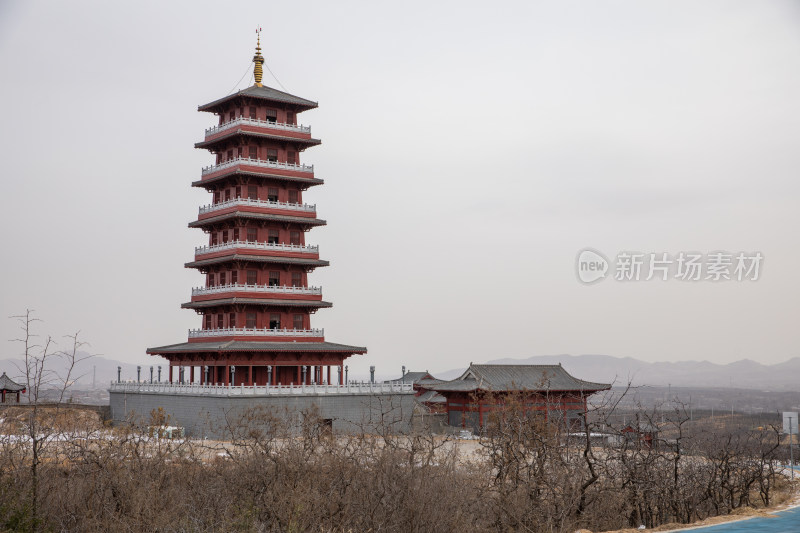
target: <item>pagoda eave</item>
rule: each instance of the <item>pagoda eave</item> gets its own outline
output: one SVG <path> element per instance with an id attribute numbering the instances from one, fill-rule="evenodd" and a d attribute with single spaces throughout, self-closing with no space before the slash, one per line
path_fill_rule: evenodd
<path id="1" fill-rule="evenodd" d="M 247 352 L 279 352 L 302 353 L 327 352 L 347 354 L 366 354 L 368 348 L 341 344 L 326 341 L 320 342 L 281 342 L 247 341 L 235 340 L 237 341 L 181 343 L 147 349 L 146 353 L 153 355 L 164 355 L 186 353 L 204 353 Z"/>
<path id="2" fill-rule="evenodd" d="M 245 178 L 262 178 L 293 182 L 307 187 L 324 184 L 324 180 L 312 177 L 303 177 L 272 173 L 268 172 L 255 172 L 243 170 L 233 167 L 226 172 L 192 182 L 192 187 L 201 187 L 209 190 L 212 185 L 235 176 L 241 176 Z"/>
<path id="3" fill-rule="evenodd" d="M 194 144 L 194 148 L 206 149 L 214 151 L 213 146 L 218 143 L 228 140 L 237 136 L 248 136 L 266 140 L 273 140 L 283 142 L 287 142 L 305 145 L 302 149 L 313 146 L 320 145 L 322 141 L 318 139 L 311 138 L 295 137 L 287 135 L 262 133 L 239 128 L 230 130 L 218 135 L 212 139 L 203 140 Z"/>
<path id="4" fill-rule="evenodd" d="M 283 215 L 279 215 L 270 213 L 262 213 L 240 210 L 234 211 L 198 219 L 189 223 L 187 227 L 194 228 L 199 228 L 221 222 L 239 219 L 245 219 L 269 221 L 283 223 L 294 223 L 309 227 L 323 226 L 327 224 L 325 220 L 309 217 Z"/>
<path id="5" fill-rule="evenodd" d="M 211 112 L 215 112 L 224 104 L 238 98 L 251 98 L 283 104 L 291 104 L 299 111 L 309 110 L 318 107 L 318 103 L 299 97 L 265 86 L 259 87 L 255 85 L 252 86 L 206 104 L 198 106 L 198 111 Z"/>
<path id="6" fill-rule="evenodd" d="M 330 302 L 319 300 L 286 299 L 262 298 L 250 298 L 234 297 L 211 300 L 197 301 L 182 303 L 181 308 L 190 309 L 201 309 L 233 305 L 251 305 L 267 307 L 285 307 L 315 309 L 324 308 L 330 308 L 334 305 Z"/>
<path id="7" fill-rule="evenodd" d="M 330 262 L 326 260 L 286 257 L 256 255 L 240 254 L 229 255 L 194 261 L 185 264 L 185 268 L 201 268 L 236 261 L 288 265 L 292 265 L 305 266 L 311 268 L 330 266 Z"/>

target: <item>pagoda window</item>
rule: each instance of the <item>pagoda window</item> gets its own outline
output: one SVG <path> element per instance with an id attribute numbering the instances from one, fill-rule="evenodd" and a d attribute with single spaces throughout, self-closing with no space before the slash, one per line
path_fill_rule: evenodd
<path id="1" fill-rule="evenodd" d="M 226 229 L 219 233 L 221 233 L 221 239 L 222 243 L 227 243 L 228 241 L 228 232 Z"/>
<path id="2" fill-rule="evenodd" d="M 242 158 L 243 154 L 243 147 L 239 146 L 241 147 L 237 147 L 237 156 L 238 158 Z"/>
<path id="3" fill-rule="evenodd" d="M 258 199 L 258 186 L 254 185 L 249 185 L 248 188 L 248 198 L 254 200 Z"/>
<path id="4" fill-rule="evenodd" d="M 224 315 L 221 313 L 217 315 L 217 329 L 223 329 L 224 327 Z"/>
<path id="5" fill-rule="evenodd" d="M 239 230 L 238 228 L 234 228 L 233 231 L 233 241 L 239 241 Z"/>
<path id="6" fill-rule="evenodd" d="M 226 285 L 226 274 L 225 272 L 221 272 L 219 275 L 220 285 L 222 286 Z"/>
<path id="7" fill-rule="evenodd" d="M 295 287 L 303 287 L 302 274 L 301 272 L 292 272 L 292 286 Z"/>
<path id="8" fill-rule="evenodd" d="M 268 232 L 268 237 L 267 242 L 271 244 L 278 244 L 279 242 L 279 230 L 275 229 L 269 229 Z"/>
<path id="9" fill-rule="evenodd" d="M 226 202 L 231 200 L 231 191 L 230 189 L 226 189 L 225 192 L 225 200 Z"/>
<path id="10" fill-rule="evenodd" d="M 231 110 L 229 113 L 229 121 L 230 121 L 234 120 L 235 116 L 235 111 Z"/>
<path id="11" fill-rule="evenodd" d="M 211 287 L 215 286 L 215 275 L 212 273 L 208 273 L 207 276 L 207 287 Z"/>
<path id="12" fill-rule="evenodd" d="M 276 313 L 275 313 L 270 314 L 269 328 L 272 329 L 280 329 L 281 327 L 280 314 Z"/>
<path id="13" fill-rule="evenodd" d="M 241 186 L 236 186 L 235 189 L 235 198 L 241 198 L 241 193 L 242 191 Z"/>
<path id="14" fill-rule="evenodd" d="M 272 123 L 276 123 L 277 121 L 277 110 L 275 109 L 267 109 L 266 112 L 266 121 Z"/>
<path id="15" fill-rule="evenodd" d="M 248 312 L 247 314 L 246 312 L 246 328 L 253 329 L 257 327 L 257 322 L 256 324 L 257 317 L 256 313 L 252 312 Z"/>
<path id="16" fill-rule="evenodd" d="M 212 317 L 209 313 L 204 316 L 204 329 L 208 330 L 212 329 Z"/>
<path id="17" fill-rule="evenodd" d="M 234 313 L 229 313 L 228 318 L 228 327 L 231 328 L 235 328 L 236 326 L 236 314 Z"/>
<path id="18" fill-rule="evenodd" d="M 271 286 L 279 286 L 280 284 L 280 272 L 278 271 L 271 271 L 269 272 L 268 281 L 268 285 Z"/>
<path id="19" fill-rule="evenodd" d="M 246 273 L 246 284 L 249 285 L 256 285 L 258 282 L 258 271 L 254 270 L 247 270 Z"/>
<path id="20" fill-rule="evenodd" d="M 218 237 L 216 232 L 215 232 L 211 234 L 211 245 L 213 246 L 218 244 Z"/>
<path id="21" fill-rule="evenodd" d="M 292 164 L 296 164 L 296 152 L 294 151 L 287 151 L 287 163 Z"/>
<path id="22" fill-rule="evenodd" d="M 301 314 L 295 314 L 293 317 L 293 325 L 294 329 L 299 330 L 305 329 L 304 328 L 303 319 L 303 315 Z"/>
<path id="23" fill-rule="evenodd" d="M 221 191 L 214 191 L 213 199 L 213 203 L 216 204 L 220 203 L 221 199 Z"/>
<path id="24" fill-rule="evenodd" d="M 238 282 L 238 271 L 234 270 L 235 271 L 231 271 L 231 280 L 230 280 L 232 285 L 236 285 Z"/>
<path id="25" fill-rule="evenodd" d="M 250 106 L 249 109 L 249 118 L 254 120 L 257 119 L 257 108 L 254 106 Z"/>
<path id="26" fill-rule="evenodd" d="M 249 159 L 253 159 L 254 160 L 258 159 L 258 147 L 256 146 L 250 146 L 248 149 L 248 155 Z"/>
<path id="27" fill-rule="evenodd" d="M 247 237 L 246 237 L 248 242 L 256 242 L 258 237 L 258 232 L 257 228 L 247 228 Z"/>
<path id="28" fill-rule="evenodd" d="M 266 159 L 269 161 L 273 162 L 277 162 L 278 160 L 278 150 L 276 149 L 267 149 L 267 155 Z"/>
<path id="29" fill-rule="evenodd" d="M 286 122 L 288 124 L 294 125 L 295 123 L 295 113 L 291 111 L 287 111 L 287 115 Z"/>
<path id="30" fill-rule="evenodd" d="M 228 150 L 226 154 L 227 161 L 228 160 L 232 160 L 233 158 L 233 150 Z"/>
<path id="31" fill-rule="evenodd" d="M 299 245 L 301 244 L 301 240 L 300 231 L 291 231 L 290 234 L 290 243 L 293 245 Z"/>
<path id="32" fill-rule="evenodd" d="M 291 203 L 295 204 L 299 203 L 299 191 L 295 190 L 289 190 L 288 193 L 288 199 L 289 203 Z"/>
<path id="33" fill-rule="evenodd" d="M 267 191 L 267 199 L 272 202 L 277 202 L 278 200 L 278 188 L 273 187 L 269 187 Z"/>

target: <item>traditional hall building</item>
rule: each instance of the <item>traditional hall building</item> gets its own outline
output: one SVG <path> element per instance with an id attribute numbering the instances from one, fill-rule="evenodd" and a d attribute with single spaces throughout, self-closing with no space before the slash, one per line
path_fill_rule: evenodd
<path id="1" fill-rule="evenodd" d="M 426 389 L 444 396 L 449 426 L 466 428 L 476 431 L 485 426 L 491 413 L 506 406 L 510 397 L 520 402 L 525 410 L 540 414 L 544 419 L 557 424 L 570 431 L 579 429 L 583 415 L 587 409 L 587 398 L 593 394 L 611 388 L 610 384 L 588 382 L 572 376 L 560 365 L 506 365 L 488 364 L 482 365 L 470 364 L 469 368 L 459 377 L 451 381 L 435 381 L 421 386 Z"/>

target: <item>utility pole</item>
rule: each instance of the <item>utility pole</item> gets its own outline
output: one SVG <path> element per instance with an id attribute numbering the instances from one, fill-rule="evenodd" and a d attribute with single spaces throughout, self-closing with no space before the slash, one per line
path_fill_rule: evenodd
<path id="1" fill-rule="evenodd" d="M 794 471 L 793 448 L 793 439 L 792 418 L 794 417 L 789 416 L 789 439 L 790 461 L 791 479 L 793 482 L 794 476 Z"/>

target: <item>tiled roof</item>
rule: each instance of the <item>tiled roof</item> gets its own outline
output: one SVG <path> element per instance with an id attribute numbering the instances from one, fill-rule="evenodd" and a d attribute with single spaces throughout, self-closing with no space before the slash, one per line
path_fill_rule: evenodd
<path id="1" fill-rule="evenodd" d="M 198 106 L 198 111 L 213 111 L 214 108 L 228 101 L 242 96 L 260 99 L 269 101 L 296 105 L 304 110 L 311 109 L 318 107 L 318 103 L 281 91 L 266 86 L 258 87 L 254 85 L 227 96 L 206 104 Z"/>
<path id="2" fill-rule="evenodd" d="M 188 224 L 189 228 L 199 227 L 218 222 L 235 218 L 253 219 L 286 223 L 296 223 L 309 226 L 320 226 L 328 224 L 325 220 L 315 218 L 261 213 L 237 210 L 236 211 L 194 221 Z"/>
<path id="3" fill-rule="evenodd" d="M 278 175 L 261 172 L 243 171 L 235 167 L 230 167 L 229 171 L 216 177 L 203 180 L 203 179 L 192 182 L 192 186 L 197 187 L 205 187 L 210 184 L 229 178 L 232 174 L 245 175 L 260 178 L 267 178 L 300 183 L 308 186 L 324 184 L 324 180 L 319 178 L 312 178 Z"/>
<path id="4" fill-rule="evenodd" d="M 227 298 L 183 303 L 180 307 L 190 309 L 196 309 L 212 307 L 223 305 L 228 305 L 243 304 L 269 306 L 286 307 L 331 308 L 333 303 L 317 300 L 289 299 L 272 299 L 250 298 L 235 297 L 233 298 Z"/>
<path id="5" fill-rule="evenodd" d="M 321 144 L 321 140 L 312 138 L 300 138 L 283 135 L 248 131 L 241 128 L 232 128 L 213 140 L 201 141 L 194 144 L 194 148 L 206 148 L 224 140 L 228 139 L 237 135 L 245 135 L 258 138 L 272 140 L 291 142 L 298 144 L 302 144 L 310 146 L 315 146 Z"/>
<path id="6" fill-rule="evenodd" d="M 183 343 L 147 349 L 148 354 L 192 353 L 205 352 L 343 352 L 353 354 L 360 354 L 368 352 L 365 347 L 352 346 L 328 342 L 270 342 L 248 341 L 222 341 L 224 342 Z"/>
<path id="7" fill-rule="evenodd" d="M 10 379 L 4 371 L 0 377 L 0 389 L 13 392 L 26 390 L 25 386 L 17 383 Z"/>
<path id="8" fill-rule="evenodd" d="M 423 372 L 408 372 L 404 375 L 402 377 L 391 380 L 386 381 L 386 383 L 415 383 L 427 377 L 432 378 L 427 371 Z"/>
<path id="9" fill-rule="evenodd" d="M 245 261 L 262 263 L 285 264 L 290 264 L 317 267 L 329 266 L 329 261 L 324 260 L 300 258 L 295 258 L 275 256 L 267 256 L 244 254 L 234 254 L 202 260 L 185 263 L 184 267 L 191 268 L 195 268 L 234 261 Z"/>
<path id="10" fill-rule="evenodd" d="M 420 395 L 421 396 L 416 397 L 416 401 L 420 403 L 445 403 L 447 399 L 436 391 L 427 391 Z"/>
<path id="11" fill-rule="evenodd" d="M 572 376 L 560 365 L 471 365 L 458 379 L 431 386 L 431 390 L 442 391 L 469 391 L 478 390 L 499 391 L 522 390 L 551 391 L 569 391 L 592 392 L 609 389 L 612 385 L 585 381 Z"/>

